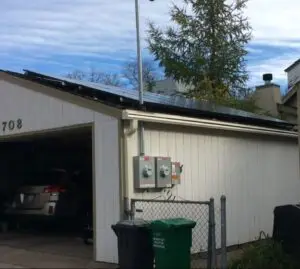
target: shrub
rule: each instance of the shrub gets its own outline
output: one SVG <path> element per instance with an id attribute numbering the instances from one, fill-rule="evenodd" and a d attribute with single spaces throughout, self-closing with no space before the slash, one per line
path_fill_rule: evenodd
<path id="1" fill-rule="evenodd" d="M 239 259 L 232 261 L 229 267 L 231 269 L 296 269 L 300 268 L 300 263 L 284 252 L 281 244 L 269 238 L 261 239 L 256 242 L 252 244 L 244 250 L 242 255 Z"/>

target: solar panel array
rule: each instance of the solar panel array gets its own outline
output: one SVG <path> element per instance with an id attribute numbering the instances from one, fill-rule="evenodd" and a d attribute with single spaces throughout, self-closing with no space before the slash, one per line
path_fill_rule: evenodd
<path id="1" fill-rule="evenodd" d="M 179 108 L 188 110 L 192 110 L 202 112 L 206 112 L 220 114 L 226 116 L 239 117 L 259 120 L 277 123 L 280 124 L 288 124 L 288 123 L 279 119 L 244 111 L 222 106 L 214 104 L 210 102 L 202 101 L 191 99 L 186 98 L 182 96 L 170 96 L 153 93 L 145 91 L 143 97 L 145 104 L 149 104 L 162 105 L 168 107 Z M 118 87 L 97 83 L 73 79 L 57 76 L 50 76 L 39 73 L 29 71 L 25 71 L 42 77 L 48 78 L 62 82 L 69 83 L 75 85 L 89 88 L 114 95 L 136 101 L 140 100 L 139 99 L 139 92 L 135 90 Z"/>

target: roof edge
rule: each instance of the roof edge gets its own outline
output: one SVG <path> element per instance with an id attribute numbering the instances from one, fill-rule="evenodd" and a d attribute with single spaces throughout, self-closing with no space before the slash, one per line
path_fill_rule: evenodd
<path id="1" fill-rule="evenodd" d="M 269 84 L 265 84 L 256 86 L 255 88 L 258 89 L 266 88 L 272 86 L 279 87 L 280 89 L 280 85 L 279 84 L 271 83 Z"/>
<path id="2" fill-rule="evenodd" d="M 297 93 L 297 89 L 298 85 L 296 83 L 282 98 L 282 99 L 281 103 L 284 104 Z"/>
<path id="3" fill-rule="evenodd" d="M 300 63 L 300 59 L 299 59 L 294 62 L 283 71 L 287 72 L 290 71 L 292 68 Z"/>

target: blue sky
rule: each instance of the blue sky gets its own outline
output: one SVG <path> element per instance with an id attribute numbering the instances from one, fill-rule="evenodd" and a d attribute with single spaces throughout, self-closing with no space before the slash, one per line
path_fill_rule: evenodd
<path id="1" fill-rule="evenodd" d="M 19 71 L 26 69 L 52 74 L 63 75 L 76 69 L 88 70 L 91 66 L 105 72 L 119 72 L 124 62 L 135 57 L 135 33 L 134 0 L 33 0 L 29 1 L 19 0 L 1 0 L 0 33 L 1 38 L 0 49 L 1 68 L 10 70 Z M 283 70 L 300 57 L 300 24 L 297 23 L 300 6 L 299 0 L 280 0 L 250 0 L 246 12 L 252 26 L 254 38 L 249 45 L 248 68 L 250 76 L 249 86 L 253 86 L 261 83 L 261 75 L 266 72 L 273 73 L 275 82 L 284 86 L 286 82 L 286 75 Z M 153 2 L 146 0 L 140 0 L 142 37 L 146 36 L 146 27 L 147 21 L 152 20 L 162 27 L 168 24 L 169 20 L 168 11 L 172 1 L 166 0 L 157 0 Z M 148 50 L 144 49 L 143 53 L 146 57 Z M 176 3 L 181 3 L 181 0 L 172 0 Z M 143 48 L 147 47 L 144 41 Z"/>

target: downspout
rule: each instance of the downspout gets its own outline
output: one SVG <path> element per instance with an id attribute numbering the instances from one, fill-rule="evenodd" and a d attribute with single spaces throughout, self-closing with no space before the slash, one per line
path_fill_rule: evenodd
<path id="1" fill-rule="evenodd" d="M 138 127 L 138 120 L 133 120 L 135 119 L 129 121 L 129 128 L 125 131 L 125 135 L 127 136 L 131 136 L 132 135 L 137 131 Z"/>
<path id="2" fill-rule="evenodd" d="M 129 167 L 128 156 L 129 156 L 128 152 L 130 152 L 130 148 L 128 146 L 128 141 L 129 137 L 133 135 L 139 128 L 138 120 L 132 119 L 134 120 L 129 120 L 129 127 L 123 130 L 124 132 L 124 148 L 123 152 L 124 156 L 123 155 L 124 163 L 124 187 L 123 191 L 124 195 L 124 218 L 126 219 L 130 218 L 131 208 L 129 197 L 129 180 L 128 173 Z"/>

